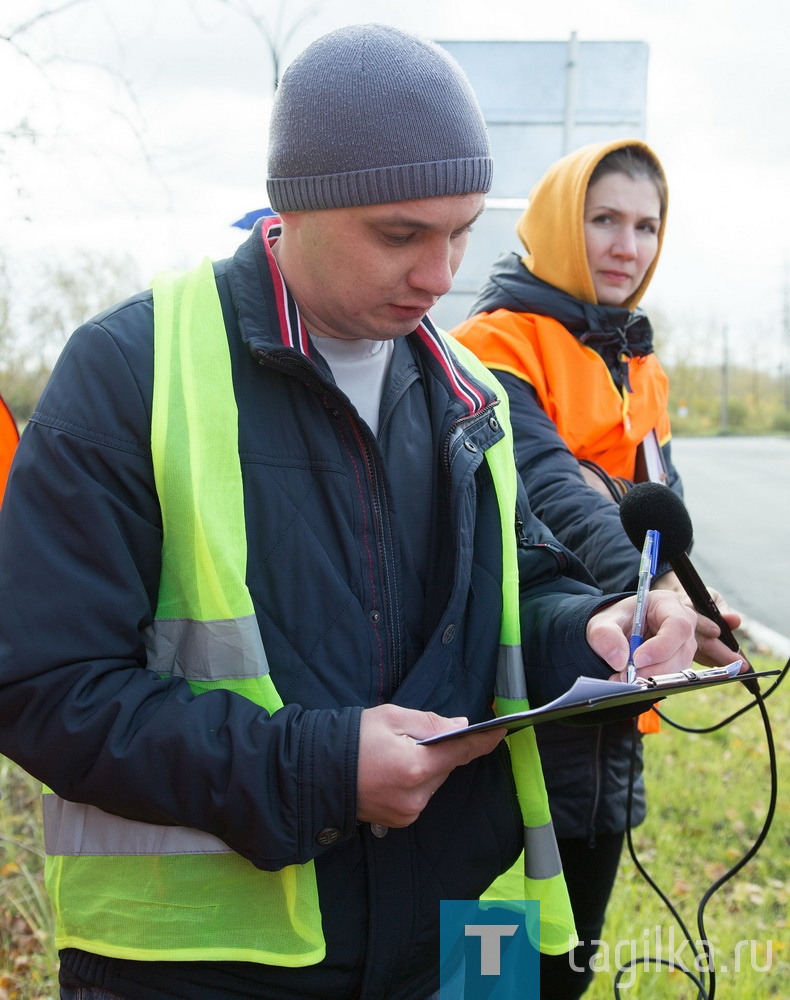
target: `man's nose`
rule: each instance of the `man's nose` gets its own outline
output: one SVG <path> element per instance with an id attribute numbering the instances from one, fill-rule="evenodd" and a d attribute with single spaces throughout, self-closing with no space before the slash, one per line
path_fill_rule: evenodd
<path id="1" fill-rule="evenodd" d="M 447 293 L 452 286 L 453 278 L 457 265 L 453 267 L 453 258 L 449 248 L 435 248 L 423 254 L 415 264 L 409 275 L 409 282 L 412 287 L 427 292 L 437 298 Z"/>

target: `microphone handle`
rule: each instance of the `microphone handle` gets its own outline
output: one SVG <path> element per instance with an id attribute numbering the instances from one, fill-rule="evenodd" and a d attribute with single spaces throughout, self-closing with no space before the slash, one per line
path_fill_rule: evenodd
<path id="1" fill-rule="evenodd" d="M 683 553 L 669 560 L 671 565 L 687 595 L 691 598 L 693 606 L 697 611 L 715 622 L 720 628 L 722 641 L 733 651 L 739 651 L 739 645 L 731 630 L 722 617 L 718 607 L 686 554 Z"/>
<path id="2" fill-rule="evenodd" d="M 672 557 L 669 561 L 683 588 L 691 599 L 693 606 L 699 613 L 712 620 L 720 627 L 720 639 L 733 651 L 740 652 L 739 643 L 722 617 L 717 606 L 686 553 L 682 553 L 678 556 Z M 740 676 L 740 680 L 750 693 L 757 696 L 761 695 L 758 680 L 748 675 L 754 672 L 750 663 L 743 657 L 747 664 L 747 671 Z"/>

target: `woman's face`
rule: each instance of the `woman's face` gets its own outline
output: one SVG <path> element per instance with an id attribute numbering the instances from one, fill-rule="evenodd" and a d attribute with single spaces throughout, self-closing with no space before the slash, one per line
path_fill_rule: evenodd
<path id="1" fill-rule="evenodd" d="M 640 286 L 658 251 L 658 236 L 661 223 L 659 193 L 653 181 L 645 176 L 634 179 L 622 173 L 609 173 L 588 187 L 584 213 L 584 228 L 587 259 L 598 303 L 615 306 L 622 305 Z"/>

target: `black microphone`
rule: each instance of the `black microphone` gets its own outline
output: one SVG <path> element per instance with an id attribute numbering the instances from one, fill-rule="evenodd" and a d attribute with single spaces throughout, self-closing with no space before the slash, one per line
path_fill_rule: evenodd
<path id="1" fill-rule="evenodd" d="M 620 504 L 620 517 L 624 530 L 634 546 L 641 551 L 647 530 L 653 529 L 660 532 L 659 558 L 669 563 L 697 612 L 714 621 L 720 628 L 720 639 L 733 651 L 740 652 L 739 644 L 720 612 L 718 607 L 688 557 L 687 551 L 691 546 L 693 535 L 692 523 L 687 509 L 681 498 L 669 487 L 659 483 L 648 482 L 635 485 L 623 497 Z M 760 694 L 759 686 L 756 680 L 743 681 L 751 693 Z"/>

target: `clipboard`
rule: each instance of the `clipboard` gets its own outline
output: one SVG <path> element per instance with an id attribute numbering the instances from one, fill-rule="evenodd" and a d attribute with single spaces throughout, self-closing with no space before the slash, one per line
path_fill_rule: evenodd
<path id="1" fill-rule="evenodd" d="M 738 681 L 747 678 L 773 677 L 782 672 L 778 669 L 740 674 L 742 661 L 738 660 L 726 666 L 709 668 L 690 668 L 674 674 L 660 675 L 631 683 L 580 676 L 566 693 L 541 707 L 484 721 L 417 741 L 418 745 L 430 745 L 476 732 L 504 728 L 511 732 L 550 721 L 556 721 L 577 715 L 625 705 L 647 702 L 654 703 L 674 694 L 695 691 Z"/>

